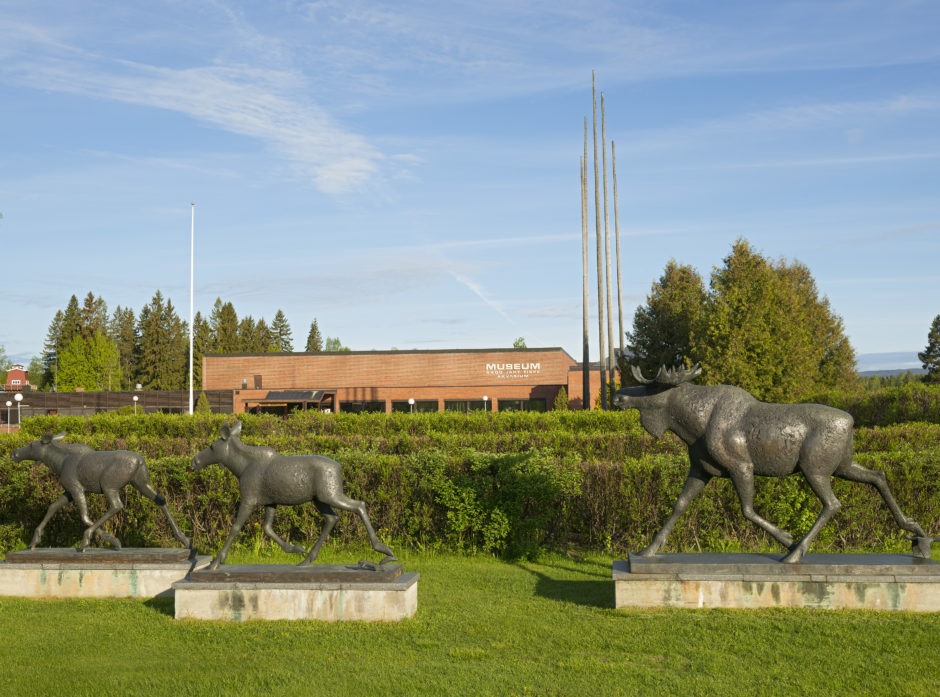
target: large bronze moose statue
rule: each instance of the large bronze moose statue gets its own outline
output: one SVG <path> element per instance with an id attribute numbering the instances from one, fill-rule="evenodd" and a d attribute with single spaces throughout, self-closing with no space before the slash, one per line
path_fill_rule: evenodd
<path id="1" fill-rule="evenodd" d="M 342 466 L 332 459 L 318 455 L 284 456 L 269 447 L 250 446 L 242 443 L 238 437 L 242 427 L 241 421 L 232 426 L 222 425 L 218 439 L 207 448 L 194 456 L 191 467 L 197 471 L 210 464 L 222 464 L 239 479 L 240 503 L 229 535 L 218 555 L 210 564 L 209 569 L 214 571 L 225 560 L 232 544 L 252 512 L 258 506 L 266 507 L 262 531 L 286 552 L 306 554 L 299 566 L 311 565 L 339 518 L 332 508 L 355 512 L 362 520 L 374 550 L 385 555 L 381 563 L 397 561 L 389 548 L 379 541 L 368 517 L 364 503 L 343 495 Z M 272 526 L 277 505 L 297 505 L 312 501 L 325 519 L 319 538 L 309 553 L 302 547 L 286 543 L 274 531 Z"/>
<path id="2" fill-rule="evenodd" d="M 916 555 L 929 558 L 931 540 L 918 523 L 902 512 L 889 489 L 885 473 L 861 466 L 853 460 L 853 417 L 844 411 L 817 404 L 775 404 L 761 402 L 741 388 L 727 385 L 705 386 L 690 384 L 701 372 L 699 365 L 689 370 L 661 367 L 655 379 L 646 379 L 635 365 L 632 374 L 641 385 L 622 388 L 614 396 L 615 407 L 639 409 L 642 426 L 657 439 L 670 429 L 688 445 L 690 470 L 670 516 L 640 556 L 649 557 L 661 550 L 679 517 L 713 477 L 730 477 L 740 499 L 743 515 L 789 550 L 782 562 L 799 563 L 818 533 L 841 507 L 831 488 L 831 476 L 875 486 L 901 528 L 911 533 Z M 822 510 L 808 532 L 795 544 L 791 535 L 759 516 L 753 508 L 754 475 L 783 477 L 800 471 L 822 503 Z"/>
<path id="3" fill-rule="evenodd" d="M 81 519 L 88 527 L 84 530 L 80 550 L 88 548 L 94 534 L 117 549 L 121 548 L 120 540 L 100 528 L 104 523 L 124 508 L 120 495 L 122 489 L 130 484 L 160 507 L 166 517 L 175 538 L 183 545 L 189 547 L 190 541 L 178 528 L 163 497 L 151 486 L 145 460 L 140 454 L 126 450 L 96 451 L 84 444 L 60 442 L 67 435 L 63 432 L 55 435 L 46 432 L 40 439 L 13 451 L 12 456 L 13 461 L 31 460 L 42 461 L 56 474 L 65 491 L 48 509 L 46 514 L 35 530 L 28 548 L 34 549 L 40 540 L 46 524 L 58 510 L 71 501 L 78 507 Z M 110 507 L 96 522 L 88 515 L 86 493 L 104 494 Z"/>

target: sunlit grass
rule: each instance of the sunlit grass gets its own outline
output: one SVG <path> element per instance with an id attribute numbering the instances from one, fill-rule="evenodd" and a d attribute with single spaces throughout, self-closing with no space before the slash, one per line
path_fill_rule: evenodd
<path id="1" fill-rule="evenodd" d="M 614 610 L 611 557 L 598 554 L 543 556 L 539 561 L 507 562 L 484 556 L 427 555 L 403 552 L 406 570 L 420 572 L 418 616 L 391 624 L 296 621 L 231 623 L 173 620 L 172 601 L 0 599 L 0 658 L 4 669 L 0 689 L 2 695 L 438 695 L 833 695 L 940 695 L 940 615 L 878 612 L 790 611 Z M 230 563 L 297 561 L 267 546 L 258 553 L 242 549 L 231 554 Z M 325 549 L 321 562 L 344 563 L 374 556 L 370 550 Z"/>

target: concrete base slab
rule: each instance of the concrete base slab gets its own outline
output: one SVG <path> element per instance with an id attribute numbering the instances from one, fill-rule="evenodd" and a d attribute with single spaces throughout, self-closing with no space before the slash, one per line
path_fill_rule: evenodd
<path id="1" fill-rule="evenodd" d="M 648 558 L 630 554 L 628 561 L 616 561 L 613 565 L 616 607 L 756 608 L 767 607 L 806 607 L 830 609 L 865 609 L 940 612 L 940 564 L 931 560 L 905 555 L 874 554 L 870 555 L 807 554 L 799 564 L 780 564 L 783 555 L 763 554 L 663 554 Z"/>
<path id="2" fill-rule="evenodd" d="M 241 577 L 248 580 L 203 580 L 199 577 L 212 578 L 211 572 L 204 572 L 187 580 L 174 583 L 176 618 L 233 621 L 311 619 L 329 621 L 397 621 L 414 615 L 417 609 L 418 573 L 374 573 L 371 579 L 361 580 L 362 568 L 354 566 L 319 565 L 319 571 L 331 580 L 317 581 L 303 580 L 303 572 L 295 572 L 285 565 L 241 565 L 227 572 L 224 564 L 219 571 L 229 578 Z M 343 580 L 344 571 L 348 571 L 347 580 Z"/>
<path id="3" fill-rule="evenodd" d="M 0 565 L 0 595 L 32 598 L 173 597 L 172 584 L 186 578 L 191 571 L 208 565 L 212 557 L 196 555 L 191 550 L 178 548 L 131 548 L 119 550 L 94 548 L 81 552 L 74 548 L 44 548 L 9 553 Z"/>

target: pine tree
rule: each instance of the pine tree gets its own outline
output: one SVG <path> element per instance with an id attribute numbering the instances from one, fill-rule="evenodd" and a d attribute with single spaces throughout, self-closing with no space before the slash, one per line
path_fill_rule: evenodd
<path id="1" fill-rule="evenodd" d="M 293 350 L 292 341 L 292 334 L 290 326 L 285 315 L 281 309 L 278 309 L 272 322 L 271 327 L 271 332 L 274 338 L 277 352 L 289 352 Z"/>
<path id="2" fill-rule="evenodd" d="M 204 391 L 199 394 L 194 410 L 194 413 L 205 414 L 211 413 L 211 408 L 206 394 Z"/>
<path id="3" fill-rule="evenodd" d="M 236 353 L 240 351 L 239 332 L 239 320 L 231 302 L 223 303 L 218 297 L 214 304 L 209 320 L 212 338 L 212 350 L 216 353 Z"/>
<path id="4" fill-rule="evenodd" d="M 141 310 L 138 322 L 140 345 L 137 379 L 147 389 L 170 390 L 184 389 L 187 384 L 188 352 L 188 329 L 186 323 L 179 318 L 169 298 L 164 304 L 162 295 L 158 289 L 150 303 Z"/>
<path id="5" fill-rule="evenodd" d="M 311 353 L 317 353 L 323 351 L 323 340 L 316 319 L 314 319 L 311 324 L 305 348 L 306 352 Z"/>
<path id="6" fill-rule="evenodd" d="M 561 411 L 565 411 L 569 409 L 569 402 L 566 388 L 562 386 L 557 395 L 553 403 L 553 410 Z"/>
<path id="7" fill-rule="evenodd" d="M 117 346 L 119 361 L 124 382 L 123 388 L 132 388 L 135 383 L 139 338 L 137 332 L 137 323 L 133 309 L 129 308 L 123 308 L 119 305 L 115 309 L 109 325 L 109 335 Z"/>
<path id="8" fill-rule="evenodd" d="M 259 347 L 258 352 L 275 352 L 275 338 L 270 327 L 263 318 L 260 318 L 255 325 L 255 330 Z"/>
<path id="9" fill-rule="evenodd" d="M 193 320 L 193 335 L 194 353 L 193 358 L 194 388 L 198 389 L 202 389 L 202 360 L 205 355 L 212 352 L 212 342 L 211 329 L 207 320 L 197 310 Z"/>
<path id="10" fill-rule="evenodd" d="M 64 315 L 62 311 L 58 310 L 49 326 L 43 347 L 42 358 L 43 371 L 39 381 L 43 389 L 56 388 L 56 377 L 60 338 L 64 321 Z"/>
<path id="11" fill-rule="evenodd" d="M 620 364 L 621 382 L 632 382 L 632 375 L 625 363 L 638 364 L 645 375 L 655 374 L 662 365 L 670 367 L 682 364 L 686 358 L 694 358 L 690 344 L 692 328 L 698 323 L 705 303 L 706 293 L 701 277 L 691 266 L 678 264 L 674 259 L 667 263 L 663 274 L 653 285 L 644 305 L 637 308 L 634 318 L 632 331 L 626 334 L 628 353 L 632 354 L 631 358 L 621 357 Z"/>
<path id="12" fill-rule="evenodd" d="M 940 315 L 937 315 L 932 322 L 928 335 L 928 343 L 923 352 L 918 353 L 918 358 L 922 363 L 923 368 L 927 371 L 926 381 L 932 383 L 940 382 Z"/>
<path id="13" fill-rule="evenodd" d="M 256 330 L 257 326 L 251 315 L 247 315 L 238 323 L 238 351 L 244 353 L 260 353 L 265 351 L 266 347 L 261 342 L 261 340 Z"/>
<path id="14" fill-rule="evenodd" d="M 97 331 L 106 331 L 108 323 L 107 305 L 101 297 L 96 298 L 92 292 L 89 292 L 85 298 L 82 306 L 79 311 L 78 320 L 80 334 L 87 339 L 91 339 Z"/>

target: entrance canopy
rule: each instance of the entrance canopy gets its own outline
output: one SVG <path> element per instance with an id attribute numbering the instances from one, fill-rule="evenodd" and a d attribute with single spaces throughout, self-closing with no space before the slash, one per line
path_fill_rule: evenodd
<path id="1" fill-rule="evenodd" d="M 319 412 L 328 409 L 335 412 L 335 390 L 286 390 L 282 391 L 269 391 L 264 397 L 245 400 L 245 410 L 257 413 L 286 413 L 292 410 L 301 410 L 305 411 L 309 408 L 316 408 Z"/>

